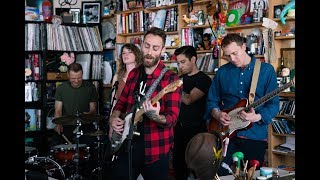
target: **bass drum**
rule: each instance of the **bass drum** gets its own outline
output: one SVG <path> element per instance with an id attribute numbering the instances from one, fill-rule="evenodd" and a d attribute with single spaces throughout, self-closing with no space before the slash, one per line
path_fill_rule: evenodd
<path id="1" fill-rule="evenodd" d="M 27 180 L 30 179 L 30 180 L 39 178 L 43 179 L 54 179 L 65 180 L 66 178 L 65 173 L 61 166 L 55 161 L 49 158 L 45 157 L 30 157 L 25 163 L 25 172 L 26 178 Z"/>

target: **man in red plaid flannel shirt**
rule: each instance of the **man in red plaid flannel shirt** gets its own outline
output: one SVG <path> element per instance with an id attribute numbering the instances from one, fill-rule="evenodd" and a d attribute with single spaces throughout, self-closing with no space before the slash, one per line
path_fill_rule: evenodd
<path id="1" fill-rule="evenodd" d="M 145 112 L 143 116 L 143 120 L 139 122 L 137 128 L 141 136 L 133 136 L 132 143 L 132 161 L 131 165 L 133 174 L 129 175 L 128 163 L 129 163 L 127 147 L 120 150 L 112 168 L 111 173 L 112 179 L 116 179 L 127 180 L 131 178 L 134 180 L 141 174 L 145 180 L 164 180 L 168 179 L 169 160 L 169 151 L 173 146 L 174 135 L 173 126 L 176 124 L 179 113 L 181 98 L 182 88 L 178 87 L 175 91 L 167 93 L 153 106 L 150 100 L 169 84 L 180 79 L 173 71 L 167 70 L 150 98 L 143 102 L 142 107 Z M 165 50 L 165 43 L 166 35 L 164 31 L 156 27 L 153 27 L 144 34 L 144 40 L 141 48 L 144 56 L 144 60 L 143 65 L 132 70 L 128 76 L 125 86 L 121 95 L 114 108 L 109 121 L 110 127 L 116 132 L 121 134 L 124 129 L 124 121 L 119 117 L 121 113 L 127 113 L 136 103 L 135 95 L 138 94 L 141 99 L 148 89 L 159 76 L 161 71 L 165 66 L 160 59 Z"/>

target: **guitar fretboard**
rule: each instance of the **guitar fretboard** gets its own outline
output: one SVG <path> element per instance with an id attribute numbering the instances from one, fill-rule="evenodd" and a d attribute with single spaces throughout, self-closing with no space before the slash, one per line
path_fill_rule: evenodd
<path id="1" fill-rule="evenodd" d="M 247 113 L 251 107 L 255 108 L 267 101 L 271 99 L 277 95 L 284 90 L 292 86 L 293 86 L 294 82 L 292 81 L 289 82 L 278 88 L 265 95 L 265 96 L 256 101 L 244 108 L 244 109 Z"/>

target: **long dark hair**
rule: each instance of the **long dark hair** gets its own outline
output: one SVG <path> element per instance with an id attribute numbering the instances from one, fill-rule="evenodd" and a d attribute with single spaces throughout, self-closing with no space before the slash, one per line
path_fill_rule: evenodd
<path id="1" fill-rule="evenodd" d="M 119 68 L 117 73 L 118 75 L 118 80 L 122 79 L 126 72 L 126 64 L 124 64 L 123 60 L 122 55 L 124 48 L 131 50 L 131 51 L 135 56 L 136 67 L 140 66 L 143 62 L 143 56 L 141 51 L 136 45 L 127 43 L 128 44 L 124 44 L 121 48 L 119 62 Z"/>

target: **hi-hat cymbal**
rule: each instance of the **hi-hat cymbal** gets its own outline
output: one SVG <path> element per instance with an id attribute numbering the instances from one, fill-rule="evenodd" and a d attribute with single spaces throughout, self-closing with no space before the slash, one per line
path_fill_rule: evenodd
<path id="1" fill-rule="evenodd" d="M 106 134 L 101 130 L 98 130 L 93 132 L 87 133 L 83 134 L 85 135 L 92 136 L 101 136 Z"/>
<path id="2" fill-rule="evenodd" d="M 79 119 L 81 123 L 85 124 L 89 124 L 94 122 L 98 122 L 104 118 L 100 115 L 94 114 L 81 114 L 79 115 L 68 115 L 56 118 L 51 121 L 55 124 L 68 125 L 76 125 L 78 119 Z"/>

